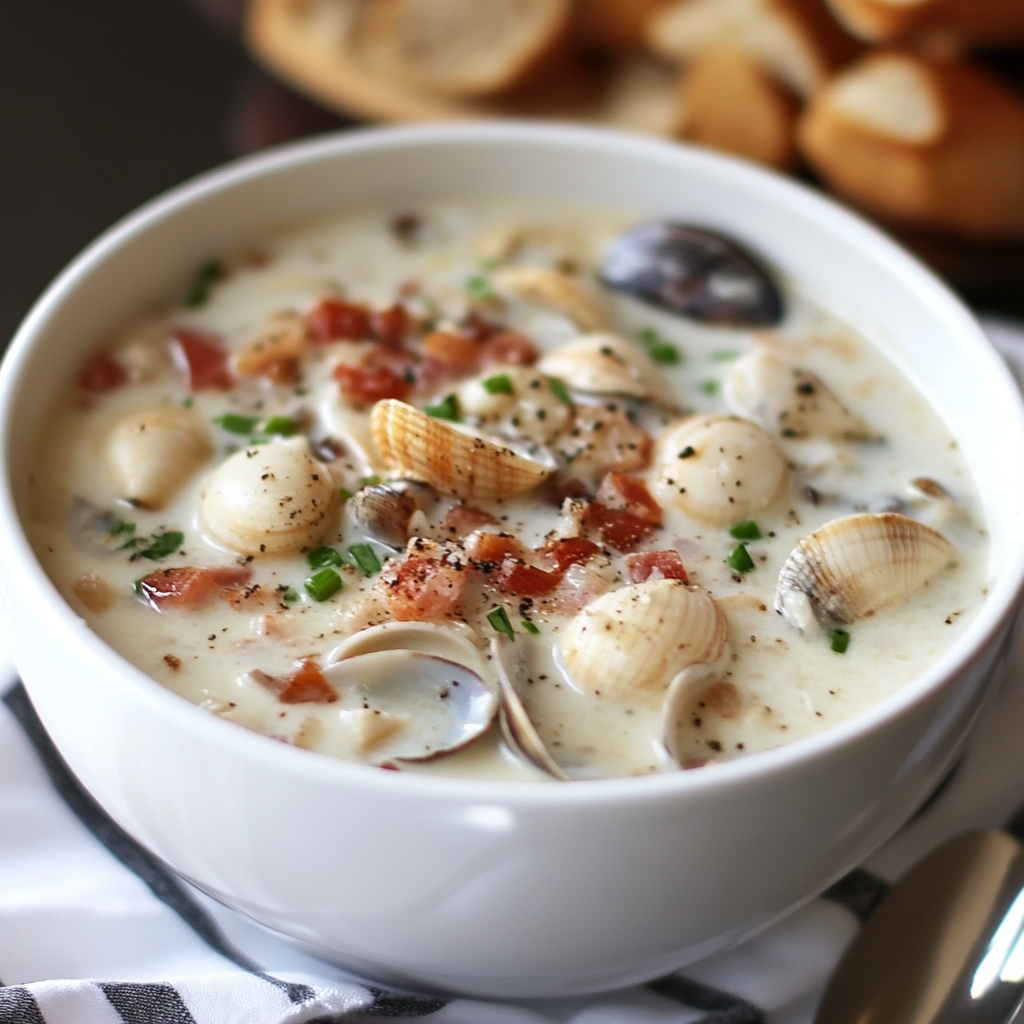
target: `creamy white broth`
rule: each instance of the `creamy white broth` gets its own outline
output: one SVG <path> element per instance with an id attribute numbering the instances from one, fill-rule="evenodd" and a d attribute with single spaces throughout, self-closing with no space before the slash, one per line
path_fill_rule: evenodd
<path id="1" fill-rule="evenodd" d="M 328 294 L 381 310 L 403 300 L 412 313 L 456 323 L 481 300 L 485 314 L 527 337 L 543 355 L 581 333 L 567 316 L 522 299 L 503 304 L 467 295 L 467 279 L 489 279 L 496 266 L 482 259 L 499 229 L 537 228 L 507 263 L 567 266 L 589 280 L 610 240 L 639 219 L 635 215 L 527 201 L 482 199 L 437 203 L 422 209 L 414 245 L 391 229 L 396 210 L 366 209 L 295 229 L 225 261 L 229 271 L 198 309 L 170 308 L 130 324 L 102 346 L 118 362 L 152 376 L 92 395 L 73 386 L 53 408 L 30 483 L 31 534 L 40 558 L 62 593 L 101 637 L 165 686 L 226 719 L 278 739 L 324 753 L 379 763 L 409 724 L 365 750 L 355 745 L 342 702 L 285 704 L 251 672 L 284 679 L 304 657 L 323 662 L 345 637 L 390 618 L 378 575 L 367 578 L 352 564 L 337 567 L 345 589 L 321 603 L 304 592 L 312 573 L 304 553 L 250 558 L 251 579 L 231 603 L 215 597 L 195 608 L 155 610 L 134 592 L 137 579 L 167 566 L 236 567 L 245 559 L 210 537 L 197 511 L 211 471 L 248 438 L 211 425 L 226 413 L 297 418 L 314 442 L 344 435 L 346 454 L 329 464 L 335 485 L 353 493 L 371 473 L 387 476 L 369 438 L 369 411 L 348 408 L 331 373 L 339 362 L 354 363 L 366 347 L 361 341 L 313 345 L 303 357 L 301 379 L 287 386 L 246 377 L 232 391 L 190 390 L 165 348 L 171 328 L 191 328 L 219 336 L 224 347 L 239 352 L 282 310 L 304 315 Z M 754 516 L 763 538 L 747 543 L 755 568 L 740 575 L 725 560 L 737 544 L 727 528 L 696 521 L 663 501 L 664 521 L 636 550 L 676 550 L 690 581 L 718 601 L 728 622 L 730 656 L 715 679 L 727 688 L 695 689 L 680 747 L 683 766 L 703 765 L 780 745 L 847 719 L 896 691 L 938 658 L 977 612 L 988 584 L 987 540 L 973 481 L 954 440 L 935 412 L 883 354 L 800 295 L 799 282 L 786 282 L 787 316 L 769 332 L 703 326 L 604 290 L 615 334 L 634 340 L 647 327 L 680 352 L 679 364 L 657 366 L 682 412 L 730 413 L 723 382 L 742 354 L 763 345 L 788 363 L 819 374 L 849 409 L 885 438 L 881 442 L 776 438 L 791 468 L 782 498 Z M 553 757 L 573 779 L 677 770 L 660 741 L 665 685 L 624 699 L 584 692 L 564 670 L 556 649 L 571 617 L 497 591 L 474 577 L 461 610 L 485 645 L 495 631 L 485 614 L 497 605 L 508 609 L 522 702 Z M 848 625 L 849 649 L 838 655 L 822 626 L 799 632 L 772 608 L 778 572 L 794 546 L 819 526 L 842 515 L 893 508 L 932 523 L 957 547 L 958 559 L 908 596 Z M 121 502 L 103 465 L 110 425 L 128 411 L 161 403 L 190 408 L 209 428 L 217 451 L 158 512 Z M 424 763 L 400 762 L 401 769 L 539 782 L 546 777 L 505 745 L 496 726 L 459 753 Z M 498 502 L 472 501 L 499 521 L 484 530 L 507 532 L 534 549 L 564 520 L 539 490 Z M 579 403 L 628 409 L 655 440 L 681 418 L 678 410 L 573 392 Z M 382 563 L 399 553 L 360 531 L 348 504 L 320 543 L 341 550 L 368 542 Z M 624 555 L 604 545 L 587 568 L 610 592 L 629 584 Z M 146 545 L 117 550 L 120 544 L 174 530 L 185 534 L 181 546 L 158 562 L 136 556 Z M 96 572 L 114 595 L 109 607 L 96 611 L 84 604 L 76 580 Z M 953 502 L 931 501 L 908 485 L 918 477 L 940 482 Z M 412 402 L 434 404 L 460 387 L 450 379 Z M 442 504 L 425 518 L 424 536 L 439 541 Z M 655 470 L 649 466 L 632 471 L 654 488 Z M 134 523 L 134 533 L 108 534 L 117 522 Z M 526 633 L 523 618 L 541 632 Z"/>

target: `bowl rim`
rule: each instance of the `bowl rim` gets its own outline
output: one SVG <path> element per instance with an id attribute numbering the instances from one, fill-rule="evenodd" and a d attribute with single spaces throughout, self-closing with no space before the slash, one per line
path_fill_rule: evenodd
<path id="1" fill-rule="evenodd" d="M 379 793 L 451 801 L 482 801 L 515 807 L 677 799 L 692 791 L 710 792 L 742 785 L 757 777 L 786 772 L 856 742 L 908 712 L 968 666 L 1011 620 L 1024 591 L 1024 532 L 1018 533 L 1012 550 L 1000 552 L 1002 569 L 975 618 L 940 658 L 901 689 L 845 721 L 780 746 L 714 765 L 713 770 L 668 772 L 636 777 L 576 781 L 572 786 L 544 785 L 387 771 L 288 746 L 210 714 L 143 673 L 86 626 L 47 576 L 30 545 L 16 508 L 10 461 L 13 400 L 35 339 L 53 312 L 81 286 L 93 270 L 124 244 L 167 221 L 192 204 L 226 192 L 253 179 L 323 160 L 334 161 L 369 150 L 397 150 L 465 144 L 528 144 L 553 148 L 628 149 L 637 160 L 670 160 L 714 174 L 732 187 L 759 193 L 764 202 L 824 224 L 829 232 L 864 252 L 937 307 L 951 334 L 973 337 L 975 369 L 986 374 L 1020 437 L 1024 440 L 1024 402 L 1010 372 L 969 311 L 941 280 L 878 228 L 836 202 L 799 183 L 741 160 L 699 148 L 610 129 L 526 121 L 478 121 L 474 122 L 347 129 L 280 146 L 207 171 L 169 189 L 127 214 L 95 239 L 64 268 L 35 303 L 16 331 L 0 366 L 0 526 L 6 574 L 20 578 L 70 641 L 84 646 L 84 652 L 118 670 L 105 678 L 193 737 L 248 759 L 260 759 L 281 772 L 325 783 L 362 788 Z"/>

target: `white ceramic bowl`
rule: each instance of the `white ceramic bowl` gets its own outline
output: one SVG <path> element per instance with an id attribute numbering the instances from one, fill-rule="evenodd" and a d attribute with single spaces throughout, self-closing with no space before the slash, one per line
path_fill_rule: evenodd
<path id="1" fill-rule="evenodd" d="M 327 137 L 246 160 L 181 187 L 140 210 L 96 242 L 63 273 L 26 319 L 0 372 L 0 551 L 9 640 L 35 706 L 72 769 L 114 818 L 143 844 L 208 893 L 340 964 L 380 980 L 481 995 L 526 997 L 596 991 L 648 979 L 738 941 L 822 890 L 886 839 L 920 804 L 958 753 L 1007 648 L 1024 572 L 1024 419 L 1017 390 L 970 315 L 935 278 L 871 226 L 800 186 L 732 160 L 676 145 L 584 129 L 506 123 L 420 127 Z M 479 192 L 528 194 L 628 207 L 721 228 L 764 254 L 792 283 L 887 350 L 944 415 L 975 473 L 991 531 L 994 583 L 980 615 L 941 660 L 901 692 L 850 722 L 789 746 L 705 770 L 571 785 L 520 786 L 397 774 L 348 764 L 269 741 L 196 708 L 143 675 L 89 631 L 48 581 L 25 539 L 17 509 L 39 420 L 91 346 L 138 304 L 170 291 L 186 269 L 278 225 L 369 202 L 414 204 L 422 199 Z"/>

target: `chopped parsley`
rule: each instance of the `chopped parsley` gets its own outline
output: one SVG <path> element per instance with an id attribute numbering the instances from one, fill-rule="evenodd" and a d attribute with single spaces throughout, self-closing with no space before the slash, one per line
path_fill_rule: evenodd
<path id="1" fill-rule="evenodd" d="M 327 600 L 343 588 L 342 578 L 331 568 L 324 568 L 305 582 L 305 590 L 315 601 L 322 602 Z"/>
<path id="2" fill-rule="evenodd" d="M 570 407 L 574 405 L 568 389 L 565 383 L 561 378 L 555 377 L 548 377 L 547 379 L 551 391 L 562 403 Z"/>
<path id="3" fill-rule="evenodd" d="M 294 603 L 300 601 L 300 594 L 290 587 L 282 594 L 282 600 L 287 603 Z"/>
<path id="4" fill-rule="evenodd" d="M 482 276 L 473 276 L 466 280 L 464 284 L 465 291 L 470 297 L 481 300 L 494 297 L 494 292 L 488 279 Z"/>
<path id="5" fill-rule="evenodd" d="M 184 533 L 180 531 L 169 531 L 164 533 L 152 535 L 149 539 L 148 546 L 139 553 L 141 557 L 157 561 L 164 559 L 179 549 L 184 540 Z"/>
<path id="6" fill-rule="evenodd" d="M 851 638 L 849 632 L 839 629 L 834 629 L 829 632 L 828 637 L 830 642 L 831 650 L 836 653 L 843 654 L 847 651 Z"/>
<path id="7" fill-rule="evenodd" d="M 226 413 L 212 420 L 216 425 L 229 432 L 239 434 L 251 434 L 255 429 L 259 421 L 258 417 L 249 416 L 233 413 Z"/>
<path id="8" fill-rule="evenodd" d="M 119 536 L 127 534 L 134 534 L 136 530 L 136 523 L 118 520 L 109 531 L 111 536 Z"/>
<path id="9" fill-rule="evenodd" d="M 331 566 L 339 566 L 343 564 L 343 559 L 340 553 L 336 550 L 327 546 L 322 546 L 310 551 L 307 555 L 307 563 L 311 569 L 318 569 Z"/>
<path id="10" fill-rule="evenodd" d="M 372 577 L 381 571 L 381 563 L 374 549 L 367 543 L 359 543 L 348 547 L 348 553 L 365 577 Z"/>
<path id="11" fill-rule="evenodd" d="M 184 300 L 184 305 L 189 308 L 197 308 L 206 304 L 209 300 L 213 286 L 224 277 L 225 271 L 223 266 L 219 261 L 211 260 L 198 268 L 194 275 Z"/>
<path id="12" fill-rule="evenodd" d="M 700 385 L 700 390 L 705 394 L 709 396 L 714 396 L 718 394 L 720 387 L 719 381 L 714 379 L 710 379 L 703 381 Z"/>
<path id="13" fill-rule="evenodd" d="M 343 503 L 349 500 L 354 496 L 353 492 L 343 487 L 339 489 L 339 495 Z"/>
<path id="14" fill-rule="evenodd" d="M 435 418 L 452 421 L 457 421 L 460 419 L 458 403 L 456 395 L 453 393 L 447 396 L 439 403 L 435 405 L 428 405 L 423 409 L 426 414 Z"/>
<path id="15" fill-rule="evenodd" d="M 375 475 L 368 476 L 361 478 L 358 482 L 359 488 L 374 486 L 381 484 L 381 477 L 375 474 Z"/>
<path id="16" fill-rule="evenodd" d="M 263 425 L 262 432 L 266 434 L 272 435 L 291 436 L 298 432 L 298 425 L 292 417 L 284 416 L 275 416 L 268 419 Z"/>
<path id="17" fill-rule="evenodd" d="M 730 567 L 736 572 L 740 574 L 744 574 L 750 572 L 755 568 L 755 564 L 748 552 L 745 542 L 737 545 L 729 555 L 726 560 Z"/>
<path id="18" fill-rule="evenodd" d="M 495 607 L 492 611 L 487 614 L 487 620 L 495 630 L 505 635 L 511 640 L 515 640 L 515 633 L 506 611 L 503 607 Z"/>
<path id="19" fill-rule="evenodd" d="M 540 629 L 531 621 L 527 619 L 521 619 L 520 624 L 524 631 L 532 635 L 540 635 Z"/>
<path id="20" fill-rule="evenodd" d="M 762 535 L 757 523 L 751 520 L 747 520 L 736 524 L 729 530 L 730 536 L 737 540 L 746 541 L 753 541 L 762 539 Z"/>
<path id="21" fill-rule="evenodd" d="M 644 327 L 638 333 L 639 340 L 646 346 L 651 357 L 654 362 L 663 365 L 677 365 L 683 360 L 677 347 L 663 339 L 656 329 L 649 327 Z"/>
<path id="22" fill-rule="evenodd" d="M 484 389 L 491 395 L 504 394 L 513 395 L 515 391 L 514 385 L 510 376 L 505 373 L 501 373 L 485 379 L 481 382 Z"/>

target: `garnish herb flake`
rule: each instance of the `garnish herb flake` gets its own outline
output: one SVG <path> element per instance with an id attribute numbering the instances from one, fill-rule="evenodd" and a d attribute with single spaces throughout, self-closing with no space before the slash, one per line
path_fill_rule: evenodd
<path id="1" fill-rule="evenodd" d="M 343 564 L 343 559 L 340 553 L 336 550 L 328 546 L 322 546 L 310 551 L 307 555 L 307 563 L 311 569 L 318 569 L 331 566 L 339 566 Z"/>
<path id="2" fill-rule="evenodd" d="M 331 568 L 324 568 L 305 582 L 305 590 L 315 601 L 322 602 L 327 600 L 343 588 L 342 578 Z"/>
<path id="3" fill-rule="evenodd" d="M 180 531 L 170 531 L 160 534 L 155 534 L 149 538 L 148 546 L 139 553 L 141 557 L 156 561 L 162 560 L 177 551 L 184 541 L 184 533 Z"/>
<path id="4" fill-rule="evenodd" d="M 372 577 L 381 571 L 381 564 L 376 552 L 368 543 L 359 543 L 348 547 L 348 553 L 365 577 Z"/>
<path id="5" fill-rule="evenodd" d="M 568 389 L 564 381 L 557 377 L 548 377 L 547 380 L 552 393 L 564 404 L 571 407 L 574 403 L 571 397 Z"/>
<path id="6" fill-rule="evenodd" d="M 111 536 L 120 536 L 128 534 L 134 534 L 136 530 L 136 523 L 118 520 L 110 530 Z"/>
<path id="7" fill-rule="evenodd" d="M 487 614 L 487 620 L 495 630 L 505 635 L 511 640 L 515 640 L 515 633 L 506 611 L 503 607 L 495 607 L 492 611 Z"/>
<path id="8" fill-rule="evenodd" d="M 214 424 L 229 432 L 244 435 L 251 434 L 255 429 L 259 421 L 258 417 L 248 416 L 235 413 L 226 413 L 213 419 Z"/>
<path id="9" fill-rule="evenodd" d="M 637 333 L 641 342 L 646 346 L 651 357 L 654 362 L 663 365 L 679 365 L 682 361 L 682 357 L 677 347 L 663 339 L 656 329 L 649 327 L 644 327 Z"/>
<path id="10" fill-rule="evenodd" d="M 834 629 L 829 632 L 828 637 L 830 642 L 831 650 L 838 654 L 842 654 L 846 653 L 850 643 L 851 638 L 849 632 L 839 629 Z"/>
<path id="11" fill-rule="evenodd" d="M 737 545 L 729 555 L 726 560 L 730 567 L 736 572 L 740 574 L 745 574 L 751 571 L 755 568 L 755 564 L 747 550 L 745 542 Z"/>
<path id="12" fill-rule="evenodd" d="M 532 635 L 540 635 L 540 629 L 531 621 L 527 619 L 521 619 L 520 624 L 524 631 Z"/>
<path id="13" fill-rule="evenodd" d="M 466 292 L 471 298 L 483 300 L 494 297 L 494 292 L 488 279 L 482 276 L 473 276 L 466 280 L 464 286 Z"/>
<path id="14" fill-rule="evenodd" d="M 209 300 L 213 286 L 224 276 L 225 272 L 223 265 L 218 260 L 211 260 L 200 267 L 195 273 L 184 301 L 184 305 L 188 308 L 198 308 L 205 305 Z"/>
<path id="15" fill-rule="evenodd" d="M 736 524 L 729 530 L 730 536 L 737 540 L 746 541 L 754 541 L 762 539 L 762 534 L 756 522 L 752 520 L 748 520 Z"/>
<path id="16" fill-rule="evenodd" d="M 373 475 L 364 477 L 359 479 L 358 484 L 359 488 L 362 488 L 379 485 L 381 482 L 381 477 L 375 474 Z"/>
<path id="17" fill-rule="evenodd" d="M 720 389 L 720 384 L 718 380 L 712 379 L 704 380 L 700 385 L 700 389 L 705 395 L 712 396 L 717 395 Z"/>
<path id="18" fill-rule="evenodd" d="M 448 395 L 439 403 L 435 405 L 428 405 L 423 409 L 426 414 L 435 418 L 451 421 L 458 421 L 460 418 L 457 396 L 453 393 Z"/>
<path id="19" fill-rule="evenodd" d="M 262 432 L 270 435 L 291 436 L 298 432 L 298 425 L 292 417 L 284 416 L 275 416 L 268 419 L 263 426 Z"/>
<path id="20" fill-rule="evenodd" d="M 503 373 L 487 378 L 482 381 L 482 385 L 487 392 L 492 395 L 503 394 L 513 395 L 515 391 L 513 383 L 509 375 Z"/>

